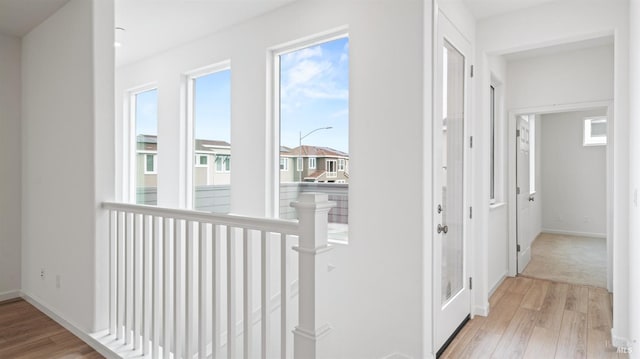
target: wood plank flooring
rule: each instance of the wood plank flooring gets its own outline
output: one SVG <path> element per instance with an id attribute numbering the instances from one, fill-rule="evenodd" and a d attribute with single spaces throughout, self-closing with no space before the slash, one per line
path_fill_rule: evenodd
<path id="1" fill-rule="evenodd" d="M 477 316 L 466 324 L 441 357 L 453 359 L 462 358 L 530 358 L 534 359 L 549 358 L 626 358 L 627 354 L 619 354 L 611 344 L 612 309 L 611 296 L 605 289 L 591 286 L 576 285 L 522 277 L 508 277 L 490 298 L 491 311 L 488 317 Z"/>
<path id="2" fill-rule="evenodd" d="M 5 359 L 13 358 L 48 359 L 62 358 L 67 359 L 94 359 L 103 357 L 80 339 L 68 331 L 24 300 L 13 301 L 0 303 L 0 358 Z"/>

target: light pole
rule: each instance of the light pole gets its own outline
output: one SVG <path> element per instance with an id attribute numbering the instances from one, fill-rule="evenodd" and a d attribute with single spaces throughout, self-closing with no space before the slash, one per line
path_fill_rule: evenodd
<path id="1" fill-rule="evenodd" d="M 299 157 L 298 157 L 296 165 L 296 169 L 299 174 L 299 182 L 302 182 L 302 172 L 304 167 L 304 163 L 300 168 L 297 168 L 299 163 L 304 161 L 301 161 L 302 157 L 302 152 L 301 154 L 302 148 L 302 139 L 303 139 L 315 132 L 322 130 L 328 130 L 333 128 L 330 126 L 326 127 L 317 128 L 307 133 L 303 136 L 300 130 L 299 135 Z"/>

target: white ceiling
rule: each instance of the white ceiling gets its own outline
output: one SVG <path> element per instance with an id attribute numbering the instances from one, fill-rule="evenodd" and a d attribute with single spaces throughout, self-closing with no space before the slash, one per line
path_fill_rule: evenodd
<path id="1" fill-rule="evenodd" d="M 115 27 L 124 27 L 125 31 L 118 34 L 122 46 L 116 49 L 116 65 L 121 65 L 133 62 L 164 51 L 176 46 L 201 38 L 206 35 L 265 13 L 295 0 L 116 0 Z"/>
<path id="2" fill-rule="evenodd" d="M 476 19 L 480 19 L 528 8 L 560 0 L 462 0 Z"/>
<path id="3" fill-rule="evenodd" d="M 0 0 L 0 33 L 6 34 L 19 37 L 23 36 L 38 25 L 68 2 L 70 0 Z"/>

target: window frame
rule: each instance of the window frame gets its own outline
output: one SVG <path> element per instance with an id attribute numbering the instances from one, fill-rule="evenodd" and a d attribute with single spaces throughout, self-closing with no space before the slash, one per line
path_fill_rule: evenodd
<path id="1" fill-rule="evenodd" d="M 344 172 L 345 170 L 345 162 L 346 162 L 344 158 L 340 158 L 339 160 L 338 158 L 337 172 Z"/>
<path id="2" fill-rule="evenodd" d="M 309 157 L 308 160 L 308 168 L 311 169 L 317 169 L 317 161 L 316 157 Z"/>
<path id="3" fill-rule="evenodd" d="M 230 173 L 230 157 L 232 156 L 228 155 L 224 154 L 225 155 L 216 155 L 215 160 L 215 172 L 218 173 Z M 220 170 L 219 167 L 219 163 L 220 165 Z"/>
<path id="4" fill-rule="evenodd" d="M 296 162 L 296 171 L 299 172 L 303 172 L 304 168 L 304 157 L 297 157 Z"/>
<path id="5" fill-rule="evenodd" d="M 490 104 L 489 116 L 490 120 L 490 141 L 489 143 L 490 147 L 489 151 L 490 171 L 490 193 L 489 200 L 491 205 L 497 203 L 496 186 L 496 138 L 496 85 L 492 83 L 489 90 Z"/>
<path id="6" fill-rule="evenodd" d="M 337 177 L 338 169 L 338 163 L 337 159 L 326 159 L 325 162 L 325 169 L 327 176 L 325 177 L 330 178 L 335 178 Z M 333 163 L 333 168 L 334 166 L 335 171 L 330 171 L 330 163 Z"/>
<path id="7" fill-rule="evenodd" d="M 153 82 L 144 85 L 133 87 L 125 91 L 124 96 L 124 100 L 127 116 L 124 116 L 123 127 L 122 131 L 124 143 L 124 149 L 122 153 L 123 160 L 122 187 L 121 197 L 124 202 L 135 204 L 137 201 L 137 177 L 138 173 L 137 164 L 137 155 L 148 151 L 138 151 L 136 131 L 137 123 L 136 113 L 137 107 L 137 95 L 156 90 L 159 98 L 160 92 L 157 83 Z M 157 155 L 155 161 L 155 173 L 157 176 Z M 158 154 L 159 146 L 156 147 L 156 155 Z M 159 126 L 159 119 L 157 119 L 157 126 Z M 144 167 L 143 174 L 146 169 L 146 164 Z M 145 155 L 144 160 L 147 160 Z"/>
<path id="8" fill-rule="evenodd" d="M 289 165 L 288 167 L 289 159 L 288 157 L 281 157 L 280 160 L 280 171 L 289 171 Z"/>
<path id="9" fill-rule="evenodd" d="M 206 154 L 198 154 L 198 153 L 196 154 L 195 167 L 209 167 L 208 155 Z M 202 164 L 201 161 L 204 157 L 205 161 L 205 164 Z"/>
<path id="10" fill-rule="evenodd" d="M 606 146 L 608 142 L 608 116 L 591 116 L 583 118 L 583 147 L 598 146 Z M 603 121 L 607 130 L 604 136 L 602 136 L 603 140 L 598 139 L 591 135 L 592 124 L 597 121 Z M 586 124 L 589 123 L 589 125 Z"/>
<path id="11" fill-rule="evenodd" d="M 203 166 L 196 166 L 195 135 L 194 131 L 195 119 L 195 83 L 198 78 L 204 77 L 215 73 L 229 70 L 232 71 L 231 60 L 228 59 L 193 70 L 185 72 L 182 80 L 186 95 L 186 100 L 184 104 L 185 121 L 186 128 L 185 135 L 185 145 L 181 147 L 184 152 L 183 156 L 186 160 L 180 172 L 184 174 L 185 184 L 183 193 L 180 197 L 179 202 L 187 208 L 191 209 L 195 209 L 195 176 L 194 172 L 196 167 L 205 167 Z M 233 123 L 233 114 L 230 120 Z M 220 171 L 216 173 L 226 173 Z M 216 166 L 214 162 L 214 171 Z"/>
<path id="12" fill-rule="evenodd" d="M 145 152 L 142 151 L 138 152 L 144 156 L 143 165 L 144 169 L 143 174 L 148 175 L 157 175 L 157 153 L 153 152 Z M 153 157 L 151 161 L 152 165 L 152 170 L 149 170 L 148 167 L 149 162 L 148 159 L 149 156 Z"/>

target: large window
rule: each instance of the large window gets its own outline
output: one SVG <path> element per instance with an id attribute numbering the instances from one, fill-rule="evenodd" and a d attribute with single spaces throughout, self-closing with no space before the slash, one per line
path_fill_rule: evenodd
<path id="1" fill-rule="evenodd" d="M 211 68 L 193 75 L 189 79 L 190 103 L 191 107 L 190 112 L 193 140 L 194 162 L 192 166 L 192 208 L 209 212 L 227 213 L 230 209 L 231 152 L 230 129 L 231 122 L 230 109 L 230 86 L 231 72 L 227 64 Z"/>
<path id="2" fill-rule="evenodd" d="M 157 89 L 151 89 L 146 91 L 133 93 L 130 99 L 131 103 L 132 125 L 134 128 L 136 152 L 132 154 L 134 166 L 132 179 L 131 182 L 134 188 L 135 204 L 157 205 L 158 147 L 158 93 Z"/>
<path id="3" fill-rule="evenodd" d="M 279 77 L 279 88 L 275 90 L 279 97 L 279 107 L 280 172 L 279 214 L 281 218 L 296 218 L 295 210 L 289 206 L 302 192 L 324 192 L 329 194 L 329 198 L 337 203 L 337 207 L 332 209 L 329 214 L 329 238 L 336 240 L 346 240 L 348 229 L 348 192 L 349 174 L 347 170 L 349 158 L 349 39 L 345 36 L 338 36 L 304 47 L 290 48 L 277 54 L 274 59 Z M 287 163 L 296 164 L 294 171 L 288 171 Z M 340 160 L 342 171 L 338 172 L 338 160 Z"/>

